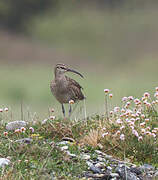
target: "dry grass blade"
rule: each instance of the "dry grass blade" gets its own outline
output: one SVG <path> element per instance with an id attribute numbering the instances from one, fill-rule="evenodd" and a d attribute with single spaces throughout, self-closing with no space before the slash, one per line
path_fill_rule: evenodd
<path id="1" fill-rule="evenodd" d="M 93 147 L 97 147 L 101 138 L 101 132 L 97 129 L 98 130 L 94 129 L 91 129 L 89 133 L 87 134 L 89 135 L 84 136 L 82 140 L 81 138 L 81 143 L 85 145 L 89 145 Z"/>

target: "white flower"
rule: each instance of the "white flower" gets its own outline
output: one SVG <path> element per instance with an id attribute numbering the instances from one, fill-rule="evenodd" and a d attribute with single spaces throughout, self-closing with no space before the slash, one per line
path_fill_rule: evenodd
<path id="1" fill-rule="evenodd" d="M 103 138 L 109 134 L 108 132 L 104 133 L 102 135 Z"/>
<path id="2" fill-rule="evenodd" d="M 128 98 L 127 97 L 123 97 L 122 100 L 124 102 L 128 100 Z"/>
<path id="3" fill-rule="evenodd" d="M 121 119 L 117 119 L 116 122 L 118 124 L 122 124 L 123 123 Z"/>
<path id="4" fill-rule="evenodd" d="M 120 138 L 123 142 L 125 140 L 125 136 L 126 135 L 122 134 L 121 133 Z"/>
<path id="5" fill-rule="evenodd" d="M 120 129 L 121 130 L 125 128 L 125 126 L 121 126 Z"/>
<path id="6" fill-rule="evenodd" d="M 137 138 L 139 135 L 137 131 L 133 129 L 132 131 L 132 135 L 133 133 Z"/>
<path id="7" fill-rule="evenodd" d="M 6 107 L 5 109 L 4 107 L 4 111 L 8 112 L 6 111 L 10 110 Z"/>
<path id="8" fill-rule="evenodd" d="M 147 131 L 145 129 L 141 129 L 141 132 L 144 133 Z"/>
<path id="9" fill-rule="evenodd" d="M 151 133 L 151 134 L 155 139 L 156 135 L 155 133 Z"/>
<path id="10" fill-rule="evenodd" d="M 114 113 L 119 112 L 120 108 L 121 107 L 114 107 L 114 112 L 116 112 Z"/>
<path id="11" fill-rule="evenodd" d="M 44 119 L 41 123 L 42 125 L 46 124 L 46 123 L 48 120 L 49 119 Z"/>
<path id="12" fill-rule="evenodd" d="M 52 120 L 56 119 L 55 118 L 55 116 L 50 116 L 49 118 Z"/>
<path id="13" fill-rule="evenodd" d="M 0 108 L 0 112 L 3 112 L 3 110 L 4 109 Z"/>
<path id="14" fill-rule="evenodd" d="M 70 100 L 69 103 L 70 104 L 74 104 L 74 100 Z"/>

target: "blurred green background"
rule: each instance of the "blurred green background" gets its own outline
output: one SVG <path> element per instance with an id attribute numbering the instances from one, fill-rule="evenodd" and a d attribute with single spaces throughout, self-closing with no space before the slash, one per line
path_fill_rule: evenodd
<path id="1" fill-rule="evenodd" d="M 85 76 L 84 80 L 77 76 L 69 73 L 68 75 L 76 79 L 84 88 L 84 92 L 87 98 L 86 103 L 88 115 L 104 112 L 104 89 L 109 88 L 114 95 L 110 106 L 120 105 L 121 97 L 131 95 L 139 98 L 146 90 L 153 94 L 155 86 L 158 86 L 158 23 L 157 19 L 158 15 L 158 2 L 151 0 L 93 0 L 84 0 L 79 1 L 71 0 L 66 1 L 62 0 L 22 0 L 7 0 L 0 0 L 0 76 L 1 80 L 0 91 L 0 105 L 3 107 L 9 106 L 15 114 L 14 117 L 19 119 L 20 105 L 22 101 L 24 111 L 37 112 L 41 119 L 47 116 L 49 107 L 55 108 L 55 114 L 61 115 L 61 111 L 60 106 L 51 94 L 49 85 L 54 76 L 53 69 L 56 63 L 62 62 L 79 71 Z M 75 113 L 78 115 L 83 107 L 82 101 Z"/>

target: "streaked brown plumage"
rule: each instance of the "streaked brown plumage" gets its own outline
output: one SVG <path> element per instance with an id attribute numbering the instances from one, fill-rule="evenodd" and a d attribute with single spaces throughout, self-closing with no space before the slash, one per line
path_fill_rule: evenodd
<path id="1" fill-rule="evenodd" d="M 82 100 L 85 98 L 81 90 L 82 88 L 79 83 L 74 80 L 70 78 L 65 75 L 65 72 L 73 72 L 83 77 L 80 73 L 72 69 L 69 69 L 66 65 L 62 64 L 57 64 L 55 67 L 54 71 L 55 75 L 55 79 L 52 81 L 50 86 L 52 94 L 56 97 L 56 98 L 62 105 L 62 110 L 65 117 L 65 112 L 63 104 L 68 103 L 69 103 L 70 100 L 72 100 L 75 102 L 81 100 Z M 69 115 L 71 114 L 71 106 L 70 104 Z"/>

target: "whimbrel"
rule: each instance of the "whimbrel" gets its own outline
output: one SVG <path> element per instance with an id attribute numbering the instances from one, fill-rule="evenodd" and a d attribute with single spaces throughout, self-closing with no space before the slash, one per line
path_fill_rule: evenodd
<path id="1" fill-rule="evenodd" d="M 71 72 L 75 73 L 79 75 L 83 78 L 83 75 L 79 73 L 79 72 L 69 68 L 64 64 L 60 64 L 62 63 L 56 65 L 54 70 L 55 78 L 51 83 L 50 86 L 52 94 L 54 95 L 56 99 L 60 102 L 62 106 L 62 111 L 65 118 L 65 112 L 64 105 L 62 104 L 68 103 L 70 104 L 69 113 L 69 117 L 70 115 L 72 110 L 71 106 L 70 101 L 73 100 L 73 102 L 78 102 L 76 101 L 82 100 L 85 98 L 81 90 L 82 88 L 79 83 L 65 75 L 65 72 Z"/>

